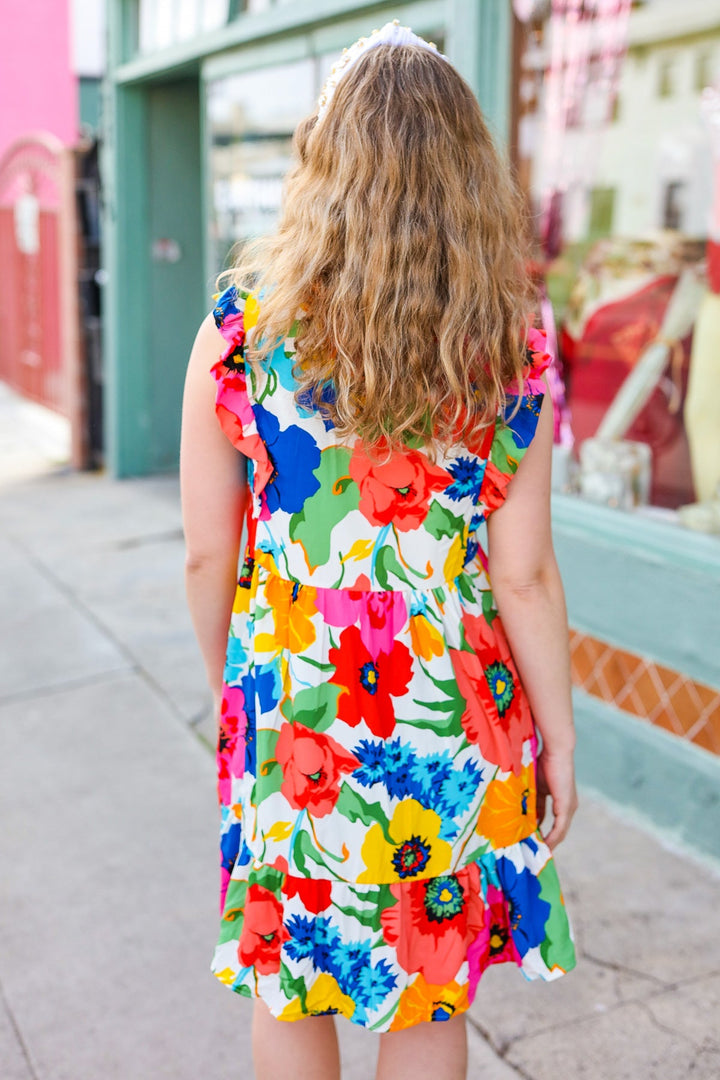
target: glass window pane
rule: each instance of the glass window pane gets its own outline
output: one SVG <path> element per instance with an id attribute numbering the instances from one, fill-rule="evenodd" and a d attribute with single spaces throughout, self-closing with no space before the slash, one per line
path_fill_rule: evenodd
<path id="1" fill-rule="evenodd" d="M 580 21 L 569 20 L 561 0 L 550 9 L 540 6 L 522 27 L 518 82 L 518 172 L 533 210 L 537 229 L 538 277 L 551 302 L 544 306 L 545 320 L 557 336 L 560 364 L 554 379 L 558 405 L 556 485 L 601 502 L 688 524 L 694 515 L 678 509 L 713 497 L 720 480 L 720 454 L 713 450 L 720 427 L 720 401 L 710 410 L 699 389 L 712 367 L 699 327 L 720 316 L 720 306 L 713 307 L 705 273 L 709 222 L 720 204 L 720 151 L 701 112 L 701 90 L 719 75 L 720 28 L 709 4 L 652 0 L 639 4 L 584 5 Z M 692 16 L 693 36 L 686 35 L 688 16 Z M 720 505 L 717 501 L 717 530 L 720 534 Z"/>
<path id="2" fill-rule="evenodd" d="M 208 87 L 208 119 L 210 132 L 211 236 L 215 267 L 219 271 L 226 263 L 229 251 L 239 241 L 271 231 L 277 223 L 284 177 L 290 165 L 292 136 L 297 123 L 314 108 L 317 79 L 315 61 L 305 60 L 298 62 L 235 75 L 211 82 Z"/>

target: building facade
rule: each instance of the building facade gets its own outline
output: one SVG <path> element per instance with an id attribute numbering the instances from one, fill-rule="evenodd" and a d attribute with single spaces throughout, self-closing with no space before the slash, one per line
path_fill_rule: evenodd
<path id="1" fill-rule="evenodd" d="M 655 0 L 628 8 L 629 28 L 616 53 L 629 58 L 626 68 L 617 64 L 615 122 L 599 124 L 587 92 L 588 132 L 578 108 L 560 133 L 565 163 L 582 150 L 598 158 L 596 168 L 585 167 L 581 199 L 563 179 L 543 173 L 543 87 L 553 75 L 545 5 L 518 4 L 515 10 L 538 8 L 524 25 L 516 18 L 510 0 L 420 0 L 398 3 L 337 0 L 108 0 L 109 69 L 104 98 L 106 448 L 107 463 L 118 477 L 176 468 L 181 397 L 186 358 L 195 332 L 210 306 L 215 280 L 236 241 L 274 226 L 295 123 L 311 110 L 331 64 L 345 45 L 393 17 L 440 45 L 471 84 L 499 141 L 507 142 L 539 217 L 549 186 L 564 200 L 563 239 L 548 255 L 544 271 L 562 342 L 585 358 L 570 379 L 567 460 L 595 433 L 613 399 L 587 392 L 599 362 L 583 337 L 588 319 L 578 312 L 578 282 L 588 281 L 596 238 L 645 240 L 638 199 L 667 201 L 676 234 L 704 246 L 703 222 L 681 216 L 691 200 L 674 173 L 663 188 L 655 160 L 646 152 L 647 180 L 625 170 L 623 147 L 635 139 L 629 96 L 643 49 L 659 65 L 662 49 L 683 53 L 698 37 L 706 53 L 703 81 L 711 79 L 715 53 L 713 19 L 689 31 L 679 11 L 659 46 L 638 42 Z M 633 805 L 662 830 L 720 855 L 720 538 L 683 526 L 678 507 L 696 496 L 664 450 L 647 438 L 653 471 L 638 450 L 650 496 L 624 500 L 578 498 L 577 487 L 618 490 L 619 474 L 568 469 L 554 497 L 554 538 L 567 589 L 572 635 L 581 778 L 616 801 Z M 629 372 L 655 337 L 640 333 L 625 366 Z M 673 275 L 654 270 L 639 292 L 660 280 L 672 292 Z M 635 425 L 622 429 L 622 445 L 644 442 Z M 587 25 L 584 39 L 590 68 L 596 59 Z M 580 87 L 576 64 L 566 61 L 561 76 L 568 84 L 568 69 Z M 650 307 L 640 302 L 636 322 L 648 324 Z M 652 308 L 656 336 L 665 309 Z M 601 51 L 599 74 L 608 81 Z"/>

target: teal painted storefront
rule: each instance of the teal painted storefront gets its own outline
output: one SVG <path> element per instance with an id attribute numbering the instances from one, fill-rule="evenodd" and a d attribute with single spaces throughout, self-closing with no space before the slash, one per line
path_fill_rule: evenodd
<path id="1" fill-rule="evenodd" d="M 506 139 L 510 126 L 512 29 L 510 0 L 417 0 L 407 3 L 364 3 L 353 0 L 299 0 L 240 15 L 225 27 L 141 56 L 135 46 L 138 0 L 108 0 L 110 54 L 104 101 L 105 135 L 106 396 L 107 464 L 115 476 L 122 477 L 176 469 L 181 397 L 186 358 L 196 329 L 210 305 L 216 267 L 210 231 L 211 187 L 209 171 L 208 90 L 217 79 L 327 55 L 394 16 L 441 44 L 472 85 L 500 141 Z M 554 537 L 567 591 L 570 622 L 577 628 L 720 689 L 720 543 L 678 528 L 557 495 L 554 506 Z M 669 836 L 720 858 L 720 758 L 577 691 L 578 767 L 584 784 L 633 809 Z"/>

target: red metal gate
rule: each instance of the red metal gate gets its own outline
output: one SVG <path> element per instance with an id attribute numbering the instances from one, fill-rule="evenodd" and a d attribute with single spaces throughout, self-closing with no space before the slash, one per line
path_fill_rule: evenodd
<path id="1" fill-rule="evenodd" d="M 73 151 L 50 134 L 37 134 L 15 141 L 0 161 L 0 378 L 23 395 L 69 417 L 73 428 L 73 460 L 78 463 L 81 402 L 77 281 L 77 244 Z"/>

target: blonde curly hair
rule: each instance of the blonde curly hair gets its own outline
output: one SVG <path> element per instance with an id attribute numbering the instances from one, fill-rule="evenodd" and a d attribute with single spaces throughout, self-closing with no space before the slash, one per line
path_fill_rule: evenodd
<path id="1" fill-rule="evenodd" d="M 247 356 L 254 365 L 264 360 L 303 312 L 297 327 L 295 372 L 299 394 L 310 392 L 318 407 L 330 416 L 340 437 L 356 435 L 372 446 L 422 445 L 431 452 L 478 437 L 505 403 L 505 387 L 521 377 L 532 294 L 525 268 L 527 252 L 523 206 L 508 168 L 497 152 L 474 95 L 457 71 L 442 57 L 415 46 L 378 46 L 361 57 L 341 80 L 320 124 L 314 114 L 301 122 L 293 139 L 297 162 L 287 178 L 283 210 L 277 233 L 246 249 L 231 274 L 234 283 L 264 294 Z M 335 394 L 323 393 L 331 380 Z"/>

